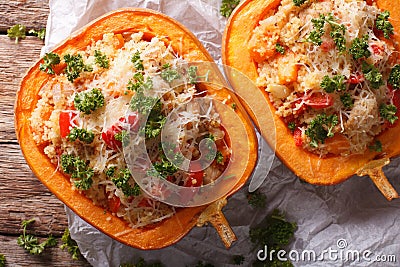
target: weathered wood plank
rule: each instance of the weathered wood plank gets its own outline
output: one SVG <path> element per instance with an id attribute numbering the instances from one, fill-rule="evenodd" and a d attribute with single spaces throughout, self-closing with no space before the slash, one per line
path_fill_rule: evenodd
<path id="1" fill-rule="evenodd" d="M 16 138 L 14 130 L 14 118 L 13 111 L 14 107 L 15 95 L 22 77 L 30 66 L 39 58 L 40 50 L 43 45 L 43 41 L 35 37 L 28 37 L 16 44 L 5 35 L 0 35 L 0 61 L 3 64 L 0 64 L 0 106 L 2 107 L 0 110 L 0 142 L 16 142 Z"/>
<path id="2" fill-rule="evenodd" d="M 31 266 L 44 267 L 51 266 L 55 267 L 74 266 L 83 266 L 85 267 L 90 265 L 86 260 L 82 258 L 78 260 L 73 260 L 70 255 L 66 250 L 62 250 L 58 247 L 63 243 L 59 240 L 57 247 L 48 248 L 40 255 L 31 255 L 23 249 L 17 245 L 16 241 L 17 237 L 11 236 L 4 236 L 0 235 L 0 253 L 5 255 L 6 259 L 6 266 Z"/>
<path id="3" fill-rule="evenodd" d="M 31 29 L 36 29 L 45 28 L 49 11 L 48 1 L 38 0 L 11 0 L 9 1 L 0 1 L 0 31 L 4 32 L 13 25 L 18 24 L 22 24 L 26 26 L 28 30 Z"/>

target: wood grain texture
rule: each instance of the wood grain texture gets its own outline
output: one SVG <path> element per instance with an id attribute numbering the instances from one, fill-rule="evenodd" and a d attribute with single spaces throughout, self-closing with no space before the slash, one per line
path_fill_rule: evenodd
<path id="1" fill-rule="evenodd" d="M 5 32 L 7 29 L 16 24 L 21 24 L 26 26 L 28 30 L 33 29 L 38 29 L 45 28 L 49 11 L 48 1 L 40 0 L 2 0 L 0 3 L 0 32 Z"/>
<path id="2" fill-rule="evenodd" d="M 28 232 L 42 238 L 50 234 L 54 235 L 59 239 L 68 225 L 63 205 L 32 173 L 25 161 L 19 147 L 14 130 L 14 107 L 15 95 L 21 80 L 27 70 L 39 57 L 43 41 L 30 36 L 16 44 L 4 34 L 0 34 L 0 148 L 2 152 L 0 156 L 0 254 L 5 254 L 7 262 L 6 266 L 90 266 L 84 258 L 74 262 L 68 252 L 60 250 L 61 240 L 58 246 L 47 251 L 43 255 L 37 256 L 31 255 L 16 244 L 17 237 L 21 234 L 21 221 L 33 218 L 37 219 Z M 6 29 L 17 23 L 26 25 L 28 29 L 45 27 L 48 13 L 48 1 L 21 0 L 19 1 L 0 1 L 0 32 L 4 33 Z"/>
<path id="3" fill-rule="evenodd" d="M 62 250 L 58 247 L 61 245 L 61 241 L 59 241 L 56 247 L 48 248 L 40 255 L 31 255 L 18 246 L 16 242 L 16 237 L 0 235 L 0 253 L 4 254 L 6 258 L 6 267 L 8 266 L 12 267 L 17 266 L 50 266 L 55 267 L 76 266 L 80 266 L 85 267 L 91 265 L 82 259 L 77 260 L 73 260 L 67 250 Z"/>

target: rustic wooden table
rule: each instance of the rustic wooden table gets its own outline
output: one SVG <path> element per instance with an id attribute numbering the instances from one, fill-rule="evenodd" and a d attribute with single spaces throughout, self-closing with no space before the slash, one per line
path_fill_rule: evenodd
<path id="1" fill-rule="evenodd" d="M 14 115 L 13 111 L 15 95 L 22 77 L 30 65 L 38 59 L 43 41 L 33 36 L 28 36 L 17 44 L 7 37 L 7 29 L 16 24 L 24 24 L 28 29 L 39 29 L 45 27 L 49 10 L 47 1 L 39 0 L 11 0 L 7 1 L 1 0 L 0 5 L 0 148 L 0 254 L 4 254 L 6 258 L 6 266 L 91 266 L 82 258 L 78 260 L 73 260 L 68 252 L 59 248 L 61 244 L 60 238 L 67 226 L 67 220 L 64 209 L 64 205 L 39 182 L 27 165 L 21 153 L 14 130 Z M 28 232 L 41 237 L 46 237 L 51 234 L 58 238 L 58 245 L 46 251 L 41 255 L 37 256 L 31 255 L 17 245 L 17 238 L 21 233 L 21 221 L 33 218 L 37 219 Z"/>

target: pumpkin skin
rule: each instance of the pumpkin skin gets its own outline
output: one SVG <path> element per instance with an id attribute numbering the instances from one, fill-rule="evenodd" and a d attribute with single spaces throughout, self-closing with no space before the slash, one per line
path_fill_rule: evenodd
<path id="1" fill-rule="evenodd" d="M 265 139 L 272 147 L 276 147 L 276 154 L 284 164 L 300 178 L 311 184 L 322 185 L 330 185 L 337 184 L 346 180 L 369 162 L 377 158 L 391 158 L 400 154 L 400 142 L 396 141 L 400 133 L 400 123 L 382 133 L 378 138 L 382 144 L 382 153 L 367 151 L 362 154 L 353 155 L 345 157 L 341 156 L 330 156 L 322 159 L 317 155 L 304 150 L 296 146 L 291 133 L 284 121 L 277 115 L 269 99 L 268 94 L 263 88 L 258 88 L 262 93 L 265 99 L 252 99 L 252 96 L 247 96 L 245 106 L 253 120 Z M 255 82 L 258 76 L 256 63 L 251 56 L 246 45 L 250 40 L 252 31 L 258 26 L 259 21 L 265 18 L 267 13 L 279 6 L 281 0 L 248 0 L 241 3 L 235 10 L 228 22 L 223 36 L 222 57 L 224 64 L 237 70 L 247 76 L 251 81 Z M 393 5 L 392 1 L 386 0 L 376 0 L 377 7 L 390 12 L 390 21 L 394 27 L 395 34 L 391 37 L 396 43 L 400 43 L 400 21 L 396 18 L 400 18 L 400 9 L 398 5 Z M 255 113 L 248 107 L 253 104 L 253 110 L 262 105 L 268 106 L 272 112 L 271 115 Z M 240 82 L 227 72 L 228 79 L 241 96 Z M 257 117 L 268 116 L 263 124 L 257 123 Z M 276 135 L 268 134 L 268 130 L 275 126 Z"/>
<path id="2" fill-rule="evenodd" d="M 86 221 L 107 235 L 129 246 L 142 249 L 158 249 L 175 243 L 188 233 L 196 224 L 198 218 L 208 205 L 190 208 L 178 208 L 175 215 L 156 224 L 137 229 L 130 228 L 126 222 L 108 212 L 104 213 L 104 208 L 94 205 L 92 201 L 77 191 L 72 190 L 69 178 L 60 173 L 44 153 L 43 148 L 38 146 L 33 139 L 33 135 L 30 126 L 29 118 L 37 103 L 39 90 L 51 79 L 49 75 L 39 70 L 39 65 L 43 60 L 39 60 L 28 70 L 21 83 L 17 96 L 15 106 L 15 124 L 16 134 L 25 158 L 32 171 L 45 186 L 78 215 Z M 111 32 L 115 33 L 143 31 L 146 39 L 155 36 L 166 36 L 163 40 L 166 44 L 171 44 L 174 51 L 188 61 L 200 61 L 213 62 L 212 58 L 193 34 L 181 24 L 167 16 L 151 10 L 135 8 L 124 8 L 109 13 L 93 21 L 57 46 L 52 52 L 59 54 L 72 53 L 84 49 L 94 41 L 101 39 L 104 33 Z M 244 171 L 238 182 L 227 195 L 232 194 L 241 188 L 251 174 L 257 160 L 257 139 L 249 118 L 244 109 L 233 94 L 232 100 L 238 103 L 236 114 L 240 119 L 246 130 L 248 141 L 243 144 L 250 153 L 246 156 L 249 160 L 245 163 L 232 163 L 230 168 L 232 172 L 240 168 Z M 234 132 L 229 134 L 234 136 Z"/>

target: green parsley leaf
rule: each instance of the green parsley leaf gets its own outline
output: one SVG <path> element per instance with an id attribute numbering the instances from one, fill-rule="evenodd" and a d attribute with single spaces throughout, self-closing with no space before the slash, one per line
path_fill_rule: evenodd
<path id="1" fill-rule="evenodd" d="M 89 114 L 93 111 L 104 106 L 104 96 L 101 91 L 97 88 L 94 88 L 90 91 L 84 91 L 76 94 L 74 98 L 74 105 L 76 109 L 88 115 Z"/>
<path id="2" fill-rule="evenodd" d="M 71 238 L 69 229 L 67 228 L 66 228 L 61 239 L 62 243 L 63 243 L 60 247 L 62 250 L 67 249 L 68 253 L 70 253 L 72 257 L 73 260 L 78 260 L 78 259 L 81 254 L 78 246 L 76 241 Z"/>
<path id="3" fill-rule="evenodd" d="M 75 55 L 66 54 L 65 56 L 64 54 L 64 60 L 67 65 L 65 72 L 69 81 L 73 83 L 75 79 L 79 77 L 81 73 L 87 71 L 87 72 L 91 72 L 93 70 L 92 66 L 88 65 L 85 65 L 83 61 L 82 55 L 79 54 Z"/>
<path id="4" fill-rule="evenodd" d="M 163 70 L 161 73 L 161 77 L 166 81 L 169 83 L 173 82 L 172 81 L 180 78 L 180 76 L 177 70 L 168 68 L 168 69 Z"/>
<path id="5" fill-rule="evenodd" d="M 69 155 L 64 153 L 61 157 L 60 163 L 62 169 L 65 174 L 70 174 L 72 179 L 74 180 L 74 184 L 76 188 L 83 190 L 88 190 L 91 186 L 93 182 L 92 178 L 94 174 L 93 169 L 88 167 L 85 161 L 84 161 L 77 156 Z"/>
<path id="6" fill-rule="evenodd" d="M 375 140 L 375 142 L 371 145 L 368 147 L 371 151 L 379 152 L 382 152 L 382 144 L 379 140 Z"/>
<path id="7" fill-rule="evenodd" d="M 101 67 L 104 68 L 108 69 L 109 67 L 109 61 L 106 55 L 101 52 L 102 51 L 96 50 L 95 49 L 94 55 L 95 59 L 95 63 Z"/>
<path id="8" fill-rule="evenodd" d="M 383 76 L 379 71 L 373 64 L 369 64 L 364 61 L 363 60 L 362 67 L 362 71 L 364 74 L 365 79 L 370 82 L 371 86 L 373 89 L 377 89 L 384 84 L 383 77 Z"/>
<path id="9" fill-rule="evenodd" d="M 119 141 L 121 142 L 123 147 L 125 147 L 129 145 L 129 134 L 127 130 L 123 130 L 120 132 L 115 134 L 114 136 L 115 140 Z"/>
<path id="10" fill-rule="evenodd" d="M 222 3 L 220 9 L 220 14 L 225 17 L 229 17 L 235 8 L 240 2 L 240 0 L 222 0 Z"/>
<path id="11" fill-rule="evenodd" d="M 342 94 L 340 97 L 340 99 L 342 103 L 345 108 L 349 108 L 353 107 L 354 103 L 354 100 L 352 99 L 351 94 L 346 92 L 347 93 Z"/>
<path id="12" fill-rule="evenodd" d="M 224 163 L 224 158 L 223 154 L 219 151 L 217 151 L 216 154 L 215 159 L 217 164 L 223 165 Z"/>
<path id="13" fill-rule="evenodd" d="M 77 140 L 77 139 L 84 143 L 85 143 L 89 144 L 93 142 L 94 138 L 94 133 L 90 130 L 82 129 L 75 127 L 73 127 L 67 137 L 68 139 L 69 140 L 73 142 Z"/>
<path id="14" fill-rule="evenodd" d="M 325 15 L 321 13 L 319 18 L 313 18 L 311 21 L 313 25 L 314 29 L 313 32 L 312 30 L 306 40 L 316 45 L 320 46 L 322 43 L 322 38 L 320 38 L 324 35 L 325 31 L 324 29 L 325 23 Z"/>
<path id="15" fill-rule="evenodd" d="M 390 15 L 389 11 L 385 11 L 380 14 L 377 17 L 375 24 L 376 29 L 383 31 L 384 36 L 386 39 L 390 39 L 390 35 L 392 35 L 394 34 L 394 30 L 393 26 L 389 21 L 388 19 Z"/>
<path id="16" fill-rule="evenodd" d="M 247 197 L 248 203 L 249 204 L 254 207 L 257 208 L 264 208 L 266 205 L 266 198 L 265 194 L 262 193 L 258 191 L 255 191 L 251 193 L 248 193 Z"/>
<path id="17" fill-rule="evenodd" d="M 379 108 L 380 116 L 385 119 L 389 121 L 392 125 L 393 124 L 398 120 L 398 117 L 396 115 L 397 110 L 396 106 L 395 106 L 391 104 L 382 104 Z"/>
<path id="18" fill-rule="evenodd" d="M 38 30 L 32 29 L 28 32 L 28 33 L 38 37 L 39 39 L 44 40 L 45 38 L 46 30 L 47 29 L 43 28 Z"/>
<path id="19" fill-rule="evenodd" d="M 26 229 L 29 225 L 35 221 L 35 219 L 29 219 L 31 220 L 26 220 L 22 221 L 21 225 L 23 229 L 23 234 L 18 237 L 17 240 L 17 244 L 22 247 L 26 250 L 31 254 L 36 255 L 42 254 L 45 248 L 48 247 L 52 247 L 56 245 L 57 244 L 57 240 L 51 235 L 49 235 L 47 239 L 41 243 L 40 244 L 38 238 L 32 235 L 28 234 L 26 234 Z"/>
<path id="20" fill-rule="evenodd" d="M 128 197 L 131 196 L 139 196 L 141 192 L 139 185 L 135 183 L 133 186 L 129 182 L 132 177 L 131 173 L 130 173 L 129 169 L 124 169 L 122 170 L 121 170 L 117 177 L 111 179 L 115 186 L 122 191 L 124 195 Z"/>
<path id="21" fill-rule="evenodd" d="M 332 14 L 328 14 L 328 16 L 326 16 L 326 22 L 331 26 L 331 30 L 330 35 L 332 38 L 337 48 L 340 53 L 344 52 L 346 49 L 346 41 L 345 37 L 346 27 L 342 24 L 337 23 L 337 18 L 335 18 Z"/>
<path id="22" fill-rule="evenodd" d="M 307 0 L 293 0 L 294 5 L 299 7 L 300 6 L 304 4 Z"/>
<path id="23" fill-rule="evenodd" d="M 110 166 L 105 172 L 106 176 L 109 177 L 113 177 L 115 175 L 116 167 L 117 166 Z"/>
<path id="24" fill-rule="evenodd" d="M 0 255 L 0 267 L 5 267 L 6 259 L 5 255 L 1 254 Z"/>
<path id="25" fill-rule="evenodd" d="M 293 238 L 295 232 L 297 228 L 297 224 L 293 222 L 288 222 L 282 212 L 276 209 L 272 213 L 266 216 L 259 226 L 251 227 L 249 232 L 250 240 L 256 247 L 260 247 L 264 248 L 265 244 L 267 246 L 269 251 L 276 250 L 274 251 L 284 250 Z M 271 261 L 268 256 L 267 262 L 262 262 L 268 266 L 294 266 L 288 261 L 280 261 L 276 253 Z"/>
<path id="26" fill-rule="evenodd" d="M 281 44 L 277 43 L 275 47 L 275 50 L 279 53 L 283 55 L 285 53 L 285 49 Z"/>
<path id="27" fill-rule="evenodd" d="M 329 116 L 324 113 L 321 113 L 316 116 L 311 122 L 308 126 L 305 132 L 306 135 L 311 139 L 310 146 L 313 147 L 318 147 L 319 142 L 320 143 L 324 143 L 326 138 L 333 137 L 334 133 L 332 132 L 334 127 L 338 124 L 338 119 L 337 115 L 334 114 Z"/>
<path id="28" fill-rule="evenodd" d="M 19 40 L 20 39 L 24 39 L 26 36 L 26 28 L 25 26 L 20 24 L 17 24 L 11 27 L 12 28 L 7 29 L 7 36 L 10 38 L 15 38 L 15 43 L 17 44 Z"/>
<path id="29" fill-rule="evenodd" d="M 288 123 L 288 127 L 291 131 L 292 133 L 296 128 L 296 123 L 293 121 L 292 121 Z"/>
<path id="30" fill-rule="evenodd" d="M 342 75 L 336 75 L 332 77 L 332 78 L 327 75 L 325 75 L 322 80 L 320 84 L 320 86 L 324 91 L 328 93 L 332 93 L 336 91 L 340 92 L 345 90 L 346 86 L 344 82 L 345 77 Z"/>
<path id="31" fill-rule="evenodd" d="M 51 52 L 50 53 L 46 53 L 43 58 L 44 61 L 45 62 L 40 64 L 39 69 L 44 72 L 46 72 L 49 74 L 55 74 L 53 67 L 58 64 L 60 63 L 60 58 L 58 54 Z"/>
<path id="32" fill-rule="evenodd" d="M 400 65 L 396 64 L 391 70 L 390 75 L 389 73 L 388 84 L 389 84 L 396 90 L 400 88 Z"/>
<path id="33" fill-rule="evenodd" d="M 133 64 L 136 70 L 142 71 L 144 70 L 143 61 L 142 59 L 141 61 L 140 55 L 141 55 L 139 51 L 136 51 L 131 60 L 131 61 Z"/>
<path id="34" fill-rule="evenodd" d="M 189 84 L 195 84 L 197 83 L 199 79 L 204 78 L 205 81 L 208 81 L 209 70 L 205 75 L 201 76 L 200 77 L 197 73 L 198 68 L 196 67 L 198 66 L 190 66 L 188 69 L 188 80 Z"/>
<path id="35" fill-rule="evenodd" d="M 369 48 L 368 42 L 369 38 L 369 36 L 367 35 L 365 35 L 361 38 L 355 38 L 353 41 L 349 50 L 349 52 L 353 57 L 353 59 L 357 60 L 361 58 L 366 58 L 370 57 L 371 53 L 368 48 Z"/>

